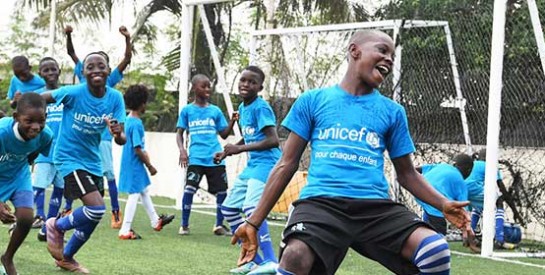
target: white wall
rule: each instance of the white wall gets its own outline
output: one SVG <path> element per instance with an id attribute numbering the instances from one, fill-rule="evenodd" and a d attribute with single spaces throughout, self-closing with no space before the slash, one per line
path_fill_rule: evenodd
<path id="1" fill-rule="evenodd" d="M 176 199 L 179 207 L 185 181 L 185 171 L 178 165 L 179 151 L 176 142 L 176 133 L 145 132 L 145 137 L 146 147 L 152 163 L 159 172 L 151 178 L 152 183 L 150 187 L 150 194 L 156 196 L 161 196 Z M 229 186 L 231 186 L 239 172 L 245 167 L 247 157 L 243 154 L 240 156 L 227 157 L 226 164 Z M 119 170 L 122 147 L 113 142 L 113 148 L 114 168 L 117 180 L 119 178 Z M 214 202 L 213 197 L 200 189 L 195 200 L 197 202 Z M 222 146 L 228 142 L 233 143 L 237 141 L 232 135 L 225 141 L 222 140 Z M 207 186 L 206 178 L 201 182 L 201 186 L 206 190 Z"/>

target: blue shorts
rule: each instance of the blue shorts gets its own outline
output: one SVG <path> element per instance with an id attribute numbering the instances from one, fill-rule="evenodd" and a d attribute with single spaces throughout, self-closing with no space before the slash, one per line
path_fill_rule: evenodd
<path id="1" fill-rule="evenodd" d="M 13 202 L 14 198 L 20 201 L 20 194 L 19 193 L 28 191 L 31 195 L 30 206 L 32 209 L 33 201 L 33 191 L 30 176 L 30 169 L 24 171 L 16 177 L 16 179 L 10 182 L 0 182 L 0 202 L 5 202 L 9 200 Z"/>
<path id="2" fill-rule="evenodd" d="M 243 179 L 237 178 L 235 181 L 233 186 L 222 205 L 229 208 L 244 209 L 250 207 L 256 207 L 263 193 L 266 183 L 256 179 Z"/>
<path id="3" fill-rule="evenodd" d="M 108 181 L 113 180 L 115 179 L 113 167 L 112 145 L 112 141 L 104 141 L 104 140 L 100 142 L 99 148 L 103 174 L 107 179 Z"/>
<path id="4" fill-rule="evenodd" d="M 34 169 L 32 185 L 34 187 L 41 188 L 45 189 L 51 184 L 58 188 L 64 188 L 64 181 L 57 169 L 55 167 L 53 163 L 43 163 L 37 163 L 34 165 Z"/>
<path id="5" fill-rule="evenodd" d="M 15 208 L 28 208 L 33 209 L 34 195 L 32 191 L 24 190 L 22 191 L 16 191 L 14 192 L 9 200 L 10 200 Z"/>

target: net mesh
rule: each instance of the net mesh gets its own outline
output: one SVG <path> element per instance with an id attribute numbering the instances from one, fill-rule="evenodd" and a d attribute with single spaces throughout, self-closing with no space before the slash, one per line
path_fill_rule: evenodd
<path id="1" fill-rule="evenodd" d="M 449 161 L 456 154 L 470 150 L 474 152 L 484 147 L 486 143 L 492 20 L 492 3 L 470 11 L 460 10 L 449 13 L 447 18 L 417 18 L 428 20 L 444 20 L 449 23 L 456 62 L 451 59 L 444 27 L 430 26 L 401 29 L 398 42 L 402 47 L 401 64 L 398 83 L 395 87 L 391 76 L 384 82 L 380 90 L 386 96 L 393 97 L 395 88 L 399 89 L 399 101 L 406 109 L 412 136 L 417 148 L 415 155 L 415 165 Z M 542 68 L 526 2 L 509 7 L 505 31 L 506 37 L 503 80 L 500 143 L 500 167 L 506 186 L 504 197 L 510 202 L 505 206 L 507 222 L 518 222 L 523 228 L 523 242 L 518 250 L 525 252 L 545 251 L 545 145 L 545 76 Z M 346 46 L 353 31 L 319 32 L 302 35 L 287 35 L 262 37 L 258 40 L 256 65 L 270 67 L 269 81 L 266 86 L 279 123 L 283 120 L 297 96 L 307 89 L 335 84 L 341 79 L 346 67 Z M 420 214 L 420 210 L 411 194 L 396 185 L 390 176 L 392 196 Z M 274 217 L 285 215 L 290 203 L 298 194 L 299 188 L 289 188 L 275 207 Z M 462 106 L 465 111 L 472 145 L 468 147 L 464 136 L 461 111 Z M 300 171 L 307 171 L 309 163 L 308 148 L 301 160 Z M 539 3 L 541 26 L 545 26 L 545 4 Z M 456 63 L 459 76 L 456 80 L 451 63 Z M 392 165 L 386 165 L 385 174 L 392 175 Z M 458 81 L 462 98 L 457 96 L 455 81 Z M 280 137 L 285 138 L 288 134 L 279 126 Z M 300 177 L 294 185 L 301 187 L 304 178 Z M 412 20 L 404 20 L 405 25 L 409 26 Z M 448 13 L 438 12 L 442 17 Z M 385 31 L 393 36 L 393 31 Z"/>

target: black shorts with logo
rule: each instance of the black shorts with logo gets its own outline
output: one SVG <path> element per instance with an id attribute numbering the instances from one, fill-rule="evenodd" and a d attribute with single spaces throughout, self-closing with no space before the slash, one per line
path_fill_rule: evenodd
<path id="1" fill-rule="evenodd" d="M 304 242 L 314 251 L 317 256 L 310 274 L 335 274 L 350 247 L 360 254 L 378 262 L 396 274 L 417 274 L 418 270 L 414 264 L 401 256 L 401 251 L 406 240 L 414 230 L 421 226 L 430 227 L 415 214 L 408 210 L 404 205 L 388 200 L 336 198 L 317 197 L 295 201 L 283 234 L 280 254 L 281 258 L 283 249 L 291 238 L 295 238 Z"/>
<path id="2" fill-rule="evenodd" d="M 94 191 L 99 191 L 102 195 L 104 191 L 103 181 L 103 177 L 91 174 L 84 170 L 76 170 L 64 177 L 64 181 L 65 185 L 64 190 L 64 194 L 65 198 L 73 200 L 78 199 Z"/>
<path id="3" fill-rule="evenodd" d="M 208 192 L 214 195 L 219 192 L 226 191 L 228 187 L 226 170 L 224 165 L 216 166 L 211 166 L 189 165 L 187 171 L 187 185 L 194 186 L 197 190 L 204 175 L 207 177 L 208 187 Z"/>

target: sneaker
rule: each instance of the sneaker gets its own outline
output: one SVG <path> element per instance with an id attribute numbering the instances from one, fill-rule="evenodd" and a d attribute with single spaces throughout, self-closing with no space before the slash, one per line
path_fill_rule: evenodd
<path id="1" fill-rule="evenodd" d="M 159 221 L 157 225 L 154 228 L 155 231 L 161 231 L 164 226 L 172 222 L 172 221 L 175 217 L 175 215 L 169 215 L 161 214 L 159 217 Z"/>
<path id="2" fill-rule="evenodd" d="M 60 213 L 60 217 L 64 217 L 70 215 L 72 213 L 72 209 L 62 209 L 64 210 Z"/>
<path id="3" fill-rule="evenodd" d="M 124 240 L 139 240 L 143 238 L 133 230 L 131 229 L 128 234 L 122 235 L 118 235 L 119 239 Z"/>
<path id="4" fill-rule="evenodd" d="M 43 229 L 45 228 L 43 228 L 39 230 L 37 236 L 38 241 L 45 242 L 47 241 L 47 237 L 46 234 Z"/>
<path id="5" fill-rule="evenodd" d="M 60 230 L 56 227 L 56 218 L 51 218 L 46 221 L 46 234 L 47 234 L 46 238 L 47 240 L 48 250 L 52 257 L 59 261 L 63 260 L 64 238 L 64 232 Z"/>
<path id="6" fill-rule="evenodd" d="M 218 236 L 232 236 L 232 234 L 228 228 L 224 225 L 218 225 L 213 228 L 213 233 Z"/>
<path id="7" fill-rule="evenodd" d="M 190 234 L 190 230 L 189 227 L 181 226 L 178 232 L 179 235 L 188 235 Z"/>
<path id="8" fill-rule="evenodd" d="M 494 241 L 494 248 L 497 249 L 513 250 L 513 249 L 517 248 L 517 245 L 512 243 L 505 242 L 501 243 L 497 241 Z"/>
<path id="9" fill-rule="evenodd" d="M 85 274 L 89 274 L 91 272 L 76 261 L 74 259 L 70 260 L 61 259 L 63 260 L 61 260 L 56 260 L 55 262 L 58 267 L 67 271 L 72 272 Z"/>
<path id="10" fill-rule="evenodd" d="M 14 231 L 16 227 L 16 223 L 12 223 L 8 229 L 8 234 L 11 238 L 13 231 Z"/>
<path id="11" fill-rule="evenodd" d="M 251 271 L 252 272 L 247 273 L 247 275 L 251 275 L 270 274 L 276 274 L 276 270 L 278 267 L 278 263 L 272 262 L 273 261 L 268 261 L 261 264 Z"/>
<path id="12" fill-rule="evenodd" d="M 44 224 L 45 223 L 44 219 L 40 216 L 36 215 L 38 216 L 35 216 L 32 226 L 33 229 L 41 228 Z"/>
<path id="13" fill-rule="evenodd" d="M 253 262 L 249 262 L 245 264 L 236 268 L 230 270 L 230 273 L 234 275 L 243 275 L 247 274 L 258 267 L 259 266 L 255 263 Z"/>
<path id="14" fill-rule="evenodd" d="M 122 214 L 120 210 L 114 210 L 116 211 L 112 211 L 111 224 L 111 228 L 114 229 L 120 229 L 122 224 Z"/>

